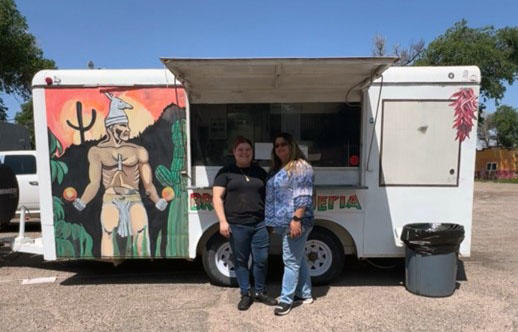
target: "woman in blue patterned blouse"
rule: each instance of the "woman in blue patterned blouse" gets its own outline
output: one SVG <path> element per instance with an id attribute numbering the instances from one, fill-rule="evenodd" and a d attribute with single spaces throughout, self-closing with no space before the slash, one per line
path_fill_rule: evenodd
<path id="1" fill-rule="evenodd" d="M 294 301 L 299 300 L 305 303 L 313 303 L 310 275 L 305 253 L 305 243 L 314 223 L 312 202 L 313 182 L 313 171 L 301 150 L 290 134 L 280 133 L 274 139 L 274 146 L 272 150 L 272 167 L 266 187 L 265 210 L 265 217 L 266 225 L 274 228 L 275 232 L 282 236 L 284 271 L 281 293 L 278 304 L 274 310 L 275 315 L 284 315 L 289 313 Z"/>

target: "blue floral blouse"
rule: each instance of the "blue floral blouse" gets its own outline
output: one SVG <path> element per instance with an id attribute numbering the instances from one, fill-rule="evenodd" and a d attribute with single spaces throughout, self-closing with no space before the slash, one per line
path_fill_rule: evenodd
<path id="1" fill-rule="evenodd" d="M 301 160 L 296 162 L 295 166 L 288 172 L 284 168 L 279 171 L 268 180 L 266 187 L 265 210 L 265 221 L 267 226 L 276 227 L 288 227 L 296 209 L 304 207 L 305 211 L 302 220 L 303 226 L 313 226 L 314 222 L 312 198 L 313 190 L 313 168 L 306 162 Z"/>

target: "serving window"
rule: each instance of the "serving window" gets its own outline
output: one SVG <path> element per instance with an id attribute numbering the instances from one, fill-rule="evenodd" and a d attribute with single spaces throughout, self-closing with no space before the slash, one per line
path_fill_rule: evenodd
<path id="1" fill-rule="evenodd" d="M 233 142 L 236 136 L 241 135 L 247 137 L 255 143 L 270 143 L 273 136 L 281 131 L 292 134 L 306 154 L 311 164 L 318 167 L 358 167 L 360 151 L 360 104 L 330 103 L 260 103 L 256 104 L 191 104 L 191 140 L 192 162 L 194 166 L 218 166 L 226 164 L 233 160 L 231 150 Z M 267 165 L 268 161 L 262 160 L 263 164 Z"/>

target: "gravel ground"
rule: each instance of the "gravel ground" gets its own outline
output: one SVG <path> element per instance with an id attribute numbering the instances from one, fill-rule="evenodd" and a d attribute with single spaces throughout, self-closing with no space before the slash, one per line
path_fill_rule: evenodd
<path id="1" fill-rule="evenodd" d="M 8 240 L 17 234 L 15 226 L 0 234 L 0 319 L 3 331 L 25 331 L 30 330 L 65 331 L 99 330 L 117 331 L 142 329 L 153 330 L 223 331 L 304 330 L 349 331 L 518 331 L 518 288 L 515 278 L 518 274 L 518 185 L 508 184 L 476 183 L 471 257 L 459 261 L 459 287 L 450 298 L 428 298 L 414 295 L 406 291 L 403 285 L 404 271 L 400 263 L 396 268 L 381 270 L 349 258 L 347 266 L 339 279 L 330 286 L 313 287 L 316 300 L 313 304 L 295 307 L 286 317 L 274 317 L 271 307 L 256 303 L 246 312 L 237 312 L 238 289 L 217 287 L 210 285 L 199 261 L 128 261 L 116 267 L 109 263 L 85 261 L 55 262 L 43 262 L 41 257 L 10 252 Z M 269 275 L 270 293 L 277 295 L 280 289 L 281 263 L 275 256 L 271 261 Z M 22 285 L 22 280 L 40 277 L 57 277 L 54 283 Z M 38 236 L 38 223 L 26 227 L 32 236 Z"/>

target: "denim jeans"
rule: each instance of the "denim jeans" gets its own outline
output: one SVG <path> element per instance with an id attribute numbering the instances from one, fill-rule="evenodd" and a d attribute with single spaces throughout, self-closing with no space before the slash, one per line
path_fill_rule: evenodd
<path id="1" fill-rule="evenodd" d="M 233 253 L 235 273 L 240 289 L 242 295 L 248 293 L 250 288 L 248 263 L 250 254 L 252 254 L 252 268 L 255 286 L 255 292 L 260 293 L 265 292 L 265 282 L 267 270 L 269 246 L 269 235 L 266 227 L 264 221 L 254 224 L 230 224 L 231 232 L 230 243 Z"/>
<path id="2" fill-rule="evenodd" d="M 302 234 L 298 237 L 293 239 L 289 236 L 291 228 L 287 227 L 276 228 L 276 232 L 282 236 L 282 241 L 284 270 L 280 300 L 282 303 L 292 304 L 295 296 L 305 299 L 312 297 L 312 290 L 310 273 L 305 252 L 305 244 L 312 227 L 303 227 Z"/>

